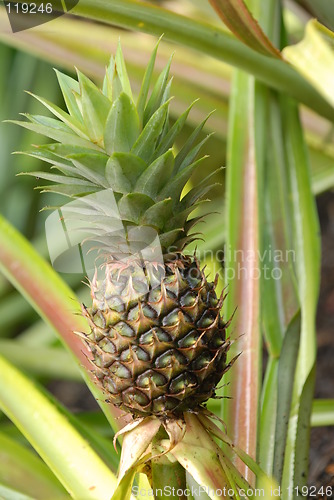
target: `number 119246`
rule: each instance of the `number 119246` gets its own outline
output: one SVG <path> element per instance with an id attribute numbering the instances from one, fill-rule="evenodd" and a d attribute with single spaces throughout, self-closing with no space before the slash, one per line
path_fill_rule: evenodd
<path id="1" fill-rule="evenodd" d="M 333 489 L 331 486 L 316 488 L 316 486 L 304 486 L 300 487 L 288 487 L 289 494 L 293 495 L 296 497 L 302 497 L 313 498 L 311 497 L 317 498 L 321 497 L 326 496 L 326 498 L 331 498 L 333 493 Z"/>
<path id="2" fill-rule="evenodd" d="M 5 5 L 9 14 L 14 13 L 20 14 L 18 13 L 29 14 L 36 14 L 38 13 L 45 14 L 43 13 L 50 14 L 53 12 L 53 7 L 51 3 L 42 4 L 38 5 L 35 3 L 19 3 L 13 4 L 9 3 Z"/>

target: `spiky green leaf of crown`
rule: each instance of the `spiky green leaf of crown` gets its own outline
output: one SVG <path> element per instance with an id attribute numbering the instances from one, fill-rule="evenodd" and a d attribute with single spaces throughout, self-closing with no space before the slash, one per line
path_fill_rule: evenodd
<path id="1" fill-rule="evenodd" d="M 207 138 L 198 144 L 198 139 L 207 118 L 197 127 L 177 154 L 172 149 L 176 138 L 182 129 L 193 104 L 170 127 L 168 114 L 171 82 L 169 78 L 170 59 L 150 91 L 158 44 L 153 51 L 144 76 L 137 101 L 134 100 L 120 44 L 114 57 L 110 59 L 101 90 L 86 76 L 77 70 L 78 81 L 56 70 L 59 83 L 67 108 L 67 112 L 43 98 L 34 95 L 56 118 L 26 114 L 27 121 L 11 121 L 28 129 L 53 139 L 55 143 L 40 146 L 35 150 L 24 153 L 48 162 L 59 173 L 32 172 L 28 174 L 50 181 L 50 185 L 38 187 L 45 191 L 58 193 L 74 199 L 111 188 L 114 193 L 125 228 L 129 225 L 150 226 L 157 229 L 164 253 L 172 246 L 174 250 L 181 250 L 197 236 L 189 232 L 199 218 L 190 218 L 191 214 L 211 187 L 210 182 L 212 174 L 191 190 L 181 199 L 182 190 L 193 173 L 199 166 L 205 157 L 197 159 L 200 148 Z"/>

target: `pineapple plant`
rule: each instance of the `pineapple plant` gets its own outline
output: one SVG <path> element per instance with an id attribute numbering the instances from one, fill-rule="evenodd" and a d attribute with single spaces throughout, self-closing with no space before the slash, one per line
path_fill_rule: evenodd
<path id="1" fill-rule="evenodd" d="M 110 61 L 101 91 L 84 75 L 78 71 L 78 82 L 61 73 L 57 74 L 68 110 L 68 114 L 41 98 L 36 96 L 59 120 L 37 116 L 26 116 L 31 123 L 20 123 L 60 142 L 39 147 L 35 155 L 51 163 L 61 174 L 33 172 L 34 176 L 54 182 L 42 190 L 56 192 L 72 198 L 90 199 L 91 194 L 112 190 L 124 229 L 123 236 L 112 230 L 114 220 L 110 217 L 108 231 L 99 230 L 98 221 L 108 222 L 108 218 L 99 211 L 99 206 L 93 206 L 86 218 L 94 214 L 99 235 L 93 241 L 100 241 L 103 252 L 103 272 L 96 273 L 91 282 L 92 307 L 83 309 L 91 330 L 88 335 L 82 333 L 92 352 L 95 374 L 111 403 L 135 415 L 181 415 L 184 411 L 197 408 L 214 394 L 215 387 L 227 368 L 226 353 L 230 345 L 226 337 L 226 324 L 220 315 L 223 299 L 216 296 L 214 283 L 208 282 L 195 255 L 184 255 L 185 247 L 198 236 L 191 231 L 200 218 L 190 216 L 209 189 L 212 174 L 182 197 L 182 192 L 193 171 L 201 166 L 204 158 L 196 158 L 205 140 L 198 144 L 197 138 L 204 124 L 200 125 L 176 155 L 172 149 L 176 138 L 186 121 L 191 105 L 171 127 L 168 120 L 170 84 L 168 80 L 170 61 L 160 75 L 148 97 L 157 47 L 153 53 L 146 72 L 137 102 L 134 101 L 120 45 L 114 58 Z M 142 229 L 136 242 L 143 251 L 150 228 L 159 238 L 150 245 L 151 255 L 139 258 L 127 244 L 136 229 Z M 159 260 L 155 244 L 161 248 L 163 258 Z"/>
<path id="2" fill-rule="evenodd" d="M 218 475 L 210 485 L 230 484 L 228 470 L 233 470 L 234 480 L 242 485 L 247 483 L 214 442 L 212 434 L 232 445 L 226 435 L 211 419 L 215 417 L 205 409 L 205 402 L 215 395 L 216 385 L 235 360 L 226 363 L 230 340 L 225 336 L 229 323 L 220 316 L 225 292 L 219 298 L 215 291 L 217 280 L 209 282 L 196 256 L 185 252 L 187 245 L 199 236 L 192 229 L 203 217 L 190 216 L 211 188 L 213 173 L 185 193 L 185 187 L 193 172 L 201 166 L 205 157 L 197 158 L 205 140 L 198 140 L 206 120 L 199 125 L 176 154 L 173 148 L 175 141 L 186 121 L 192 105 L 170 126 L 168 114 L 171 83 L 169 79 L 170 59 L 153 86 L 152 81 L 158 43 L 151 55 L 137 99 L 133 96 L 120 44 L 114 57 L 110 60 L 101 89 L 78 70 L 78 81 L 57 71 L 57 75 L 68 113 L 41 97 L 35 96 L 56 118 L 26 115 L 27 121 L 13 122 L 57 141 L 25 153 L 48 162 L 59 173 L 33 172 L 28 174 L 50 181 L 49 185 L 40 187 L 44 191 L 57 193 L 77 201 L 71 214 L 79 223 L 90 227 L 92 248 L 98 248 L 95 273 L 90 280 L 92 303 L 90 307 L 81 306 L 89 327 L 89 332 L 76 332 L 89 347 L 95 382 L 102 388 L 107 401 L 132 415 L 133 420 L 115 435 L 125 434 L 119 473 L 119 483 L 152 458 L 165 464 L 166 455 L 179 462 L 183 476 L 188 458 L 192 456 L 195 472 L 203 466 L 196 455 L 196 439 L 203 432 L 202 447 L 213 452 L 205 465 L 207 472 L 214 466 Z M 105 210 L 104 202 L 109 199 L 116 204 L 117 216 Z M 115 220 L 121 221 L 122 229 L 116 224 Z M 193 475 L 200 483 L 201 475 Z"/>
<path id="3" fill-rule="evenodd" d="M 62 484 L 71 497 L 104 500 L 130 498 L 133 472 L 144 471 L 157 492 L 162 485 L 185 484 L 182 468 L 187 470 L 187 486 L 193 484 L 190 476 L 207 489 L 211 498 L 231 497 L 242 498 L 249 487 L 230 462 L 235 450 L 244 463 L 236 462 L 240 471 L 258 489 L 247 497 L 257 496 L 262 473 L 235 445 L 248 452 L 276 481 L 263 497 L 270 498 L 281 490 L 282 499 L 306 492 L 311 404 L 313 424 L 322 420 L 332 402 L 313 401 L 316 332 L 314 322 L 318 296 L 320 253 L 315 195 L 332 186 L 331 156 L 321 116 L 333 119 L 332 107 L 327 103 L 330 51 L 323 29 L 314 19 L 306 27 L 302 16 L 290 18 L 277 0 L 270 1 L 267 9 L 261 9 L 260 2 L 241 3 L 237 13 L 231 11 L 232 2 L 210 2 L 217 14 L 226 19 L 238 41 L 217 24 L 217 17 L 205 6 L 205 24 L 200 11 L 164 9 L 131 0 L 94 2 L 82 0 L 70 17 L 53 23 L 51 36 L 44 30 L 25 33 L 28 51 L 67 66 L 70 58 L 92 74 L 99 68 L 103 47 L 112 46 L 117 33 L 132 54 L 139 54 L 133 72 L 136 97 L 133 101 L 120 54 L 115 57 L 101 93 L 80 75 L 79 83 L 59 73 L 69 113 L 45 102 L 61 121 L 29 115 L 24 134 L 5 126 L 0 134 L 7 149 L 26 149 L 26 132 L 46 132 L 57 144 L 35 148 L 31 156 L 46 159 L 61 175 L 45 174 L 72 201 L 50 214 L 64 227 L 73 222 L 89 228 L 80 249 L 90 242 L 97 248 L 101 265 L 87 269 L 94 301 L 86 300 L 84 309 L 56 271 L 63 271 L 50 253 L 54 271 L 13 226 L 26 228 L 24 212 L 31 203 L 11 177 L 12 169 L 37 170 L 29 158 L 23 169 L 8 159 L 4 148 L 2 210 L 14 225 L 0 215 L 0 270 L 18 290 L 6 293 L 6 283 L 0 275 L 1 298 L 4 308 L 2 331 L 13 339 L 1 341 L 0 369 L 1 375 L 0 408 L 26 438 L 61 484 L 47 483 L 40 461 L 11 431 L 5 418 L 1 418 L 0 496 L 11 498 L 20 492 L 33 498 L 56 498 Z M 183 280 L 188 263 L 194 264 L 190 277 L 200 280 L 199 265 L 181 236 L 191 238 L 193 212 L 173 227 L 180 232 L 172 242 L 163 241 L 178 210 L 175 191 L 161 200 L 161 218 L 170 204 L 170 218 L 151 221 L 150 199 L 156 204 L 159 193 L 149 194 L 146 206 L 129 196 L 142 191 L 138 187 L 141 153 L 129 154 L 154 113 L 152 91 L 164 93 L 168 108 L 168 76 L 159 89 L 151 82 L 145 99 L 137 79 L 148 45 L 139 31 L 157 35 L 166 32 L 165 51 L 178 44 L 178 86 L 173 90 L 183 112 L 189 101 L 202 96 L 201 110 L 217 109 L 219 116 L 209 126 L 217 131 L 217 154 L 226 154 L 226 208 L 222 230 L 222 216 L 217 216 L 205 226 L 203 248 L 231 248 L 225 255 L 229 295 L 224 304 L 225 316 L 230 317 L 236 304 L 240 306 L 234 328 L 242 336 L 238 343 L 243 357 L 224 379 L 230 400 L 209 401 L 207 406 L 225 419 L 234 447 L 206 411 L 199 388 L 193 394 L 187 378 L 179 393 L 172 392 L 177 377 L 176 354 L 167 368 L 148 367 L 159 357 L 138 342 L 147 329 L 166 332 L 180 349 L 173 325 L 158 326 L 172 311 L 163 315 L 172 298 L 186 320 L 195 321 L 185 309 L 183 289 L 176 297 L 168 281 L 178 272 Z M 78 378 L 80 374 L 42 323 L 39 330 L 19 331 L 26 297 L 71 351 L 104 414 L 89 415 L 90 428 L 83 429 L 79 421 L 35 385 L 35 377 Z M 23 87 L 45 97 L 57 80 L 44 64 L 37 78 L 35 63 L 22 52 L 3 47 L 4 116 L 15 115 Z M 118 490 L 115 475 L 120 460 L 109 439 L 122 425 L 113 402 L 132 420 L 123 433 Z M 151 157 L 143 162 L 149 167 L 164 153 L 157 150 L 170 131 L 166 112 L 165 126 L 156 141 L 153 134 L 145 144 L 155 143 Z M 173 145 L 173 172 L 159 170 L 159 190 L 170 180 L 181 172 Z M 253 280 L 254 272 L 267 270 L 282 270 L 282 279 Z M 296 103 L 303 103 L 317 111 L 301 125 Z M 122 321 L 128 326 L 130 309 L 135 316 L 135 336 L 124 337 Z M 327 52 L 327 61 L 308 57 L 308 73 L 299 63 L 311 53 Z M 245 273 L 238 273 L 241 254 L 253 254 Z M 17 47 L 17 39 L 6 32 L 0 42 Z M 285 45 L 300 36 L 305 26 L 305 40 L 294 47 Z M 130 108 L 121 93 L 127 94 L 135 104 L 138 120 Z M 268 352 L 265 377 L 261 368 L 263 346 Z M 294 255 L 285 262 L 268 256 L 276 253 Z M 117 103 L 119 121 L 113 126 L 111 107 Z M 164 347 L 160 338 L 155 335 L 149 348 Z M 148 485 L 144 475 L 135 475 L 136 485 Z M 188 185 L 177 198 L 181 204 L 187 200 Z M 29 210 L 29 229 L 35 224 L 36 214 Z M 212 436 L 223 439 L 222 448 L 216 448 Z M 139 374 L 140 365 L 146 362 L 145 381 Z M 118 140 L 114 151 L 105 139 Z M 168 377 L 168 386 L 158 386 L 158 373 L 162 382 Z M 310 75 L 322 72 L 323 77 L 315 82 Z M 198 353 L 198 341 L 187 354 Z M 225 493 L 224 484 L 232 486 L 234 491 Z M 176 143 L 182 148 L 184 130 Z M 187 153 L 201 140 L 197 136 Z M 72 245 L 73 230 L 66 232 Z M 88 378 L 94 372 L 96 387 Z M 144 113 L 151 99 L 151 112 Z M 308 148 L 313 169 L 308 165 Z M 322 171 L 322 158 L 328 167 Z"/>

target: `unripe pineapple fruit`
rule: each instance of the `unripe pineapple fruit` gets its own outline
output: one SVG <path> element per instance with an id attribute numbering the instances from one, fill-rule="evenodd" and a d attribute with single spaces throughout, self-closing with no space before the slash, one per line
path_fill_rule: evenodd
<path id="1" fill-rule="evenodd" d="M 221 302 L 217 299 L 212 282 L 208 283 L 196 260 L 180 256 L 180 258 L 166 263 L 166 275 L 158 287 L 151 289 L 145 296 L 130 305 L 125 295 L 123 302 L 113 300 L 121 294 L 119 289 L 113 293 L 113 286 L 108 287 L 109 273 L 113 271 L 113 264 L 108 264 L 105 281 L 92 285 L 93 307 L 85 312 L 91 327 L 91 333 L 87 338 L 93 352 L 97 369 L 95 373 L 109 396 L 110 401 L 133 414 L 178 415 L 187 410 L 196 408 L 213 395 L 214 389 L 226 367 L 226 352 L 229 344 L 225 339 L 225 326 L 220 316 Z M 129 283 L 133 276 L 131 265 L 120 273 L 118 281 L 122 281 L 123 288 L 128 295 Z"/>
<path id="2" fill-rule="evenodd" d="M 150 90 L 157 48 L 153 52 L 144 76 L 138 98 L 134 100 L 120 45 L 107 70 L 101 91 L 88 78 L 78 71 L 78 81 L 57 71 L 58 78 L 68 112 L 35 95 L 57 118 L 26 115 L 29 121 L 16 123 L 56 141 L 27 154 L 43 159 L 57 169 L 58 173 L 32 172 L 34 176 L 53 182 L 43 189 L 81 200 L 108 190 L 113 192 L 123 229 L 123 243 L 128 241 L 134 228 L 155 230 L 163 257 L 161 261 L 139 259 L 124 250 L 113 231 L 104 228 L 114 225 L 112 219 L 100 210 L 98 203 L 92 209 L 102 222 L 96 226 L 96 240 L 102 242 L 104 261 L 97 276 L 91 281 L 92 307 L 82 309 L 92 331 L 82 335 L 92 351 L 95 376 L 111 403 L 135 415 L 144 416 L 148 415 L 177 417 L 187 410 L 194 410 L 214 395 L 215 388 L 227 367 L 226 358 L 229 342 L 226 338 L 226 325 L 220 315 L 223 298 L 217 299 L 214 283 L 208 282 L 195 256 L 184 256 L 184 248 L 197 237 L 191 230 L 199 219 L 190 215 L 211 187 L 210 182 L 213 173 L 182 196 L 183 189 L 194 171 L 203 161 L 196 156 L 205 141 L 197 142 L 205 121 L 198 126 L 176 155 L 173 149 L 175 140 L 186 122 L 191 106 L 170 127 L 168 116 L 170 83 L 168 79 L 170 60 Z M 99 238 L 98 231 L 103 226 L 103 235 Z"/>

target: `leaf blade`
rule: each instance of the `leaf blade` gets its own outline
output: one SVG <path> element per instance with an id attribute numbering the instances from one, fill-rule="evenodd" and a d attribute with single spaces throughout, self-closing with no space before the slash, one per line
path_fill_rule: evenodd
<path id="1" fill-rule="evenodd" d="M 279 50 L 273 45 L 250 12 L 243 0 L 209 0 L 212 6 L 222 20 L 239 39 L 251 48 L 267 56 L 273 56 L 277 58 L 281 58 Z"/>
<path id="2" fill-rule="evenodd" d="M 0 356 L 0 362 L 3 384 L 0 389 L 0 405 L 2 409 L 28 439 L 68 491 L 78 497 L 108 500 L 116 484 L 116 478 L 108 469 L 67 420 L 23 374 L 9 364 L 4 358 Z M 58 429 L 57 439 L 54 439 L 54 429 Z"/>
<path id="3" fill-rule="evenodd" d="M 104 143 L 106 151 L 109 155 L 115 152 L 130 152 L 139 134 L 139 117 L 132 99 L 124 92 L 122 92 L 113 103 L 109 114 L 106 121 L 104 133 Z"/>

